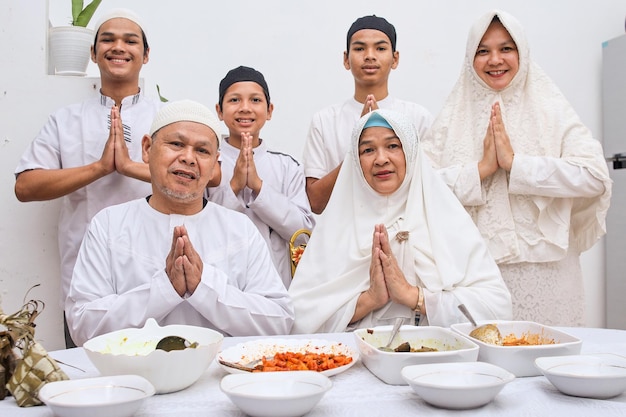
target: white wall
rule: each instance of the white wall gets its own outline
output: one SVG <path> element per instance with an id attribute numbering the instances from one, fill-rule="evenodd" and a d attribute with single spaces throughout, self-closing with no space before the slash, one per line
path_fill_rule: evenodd
<path id="1" fill-rule="evenodd" d="M 151 0 L 104 0 L 90 26 L 107 10 L 114 7 L 130 7 L 144 19 L 151 50 L 150 61 L 142 72 L 147 92 L 156 95 L 156 84 L 160 85 L 162 94 L 169 99 L 191 98 L 212 106 L 217 102 L 217 85 L 228 70 L 239 65 L 254 66 L 266 75 L 275 109 L 273 119 L 266 125 L 262 136 L 275 148 L 300 158 L 310 118 L 315 111 L 331 103 L 346 99 L 353 90 L 351 74 L 342 67 L 346 30 L 357 17 L 372 13 L 385 17 L 397 27 L 400 64 L 391 77 L 391 91 L 393 95 L 422 104 L 436 114 L 459 74 L 469 27 L 478 16 L 494 7 L 508 11 L 517 17 L 526 28 L 533 56 L 556 81 L 592 131 L 601 139 L 601 63 L 602 42 L 623 34 L 626 3 L 622 0 L 525 0 L 463 0 L 429 1 L 425 0 L 349 1 L 318 0 L 314 2 L 268 0 L 264 1 L 210 2 L 199 0 L 180 0 L 167 6 Z M 22 152 L 54 109 L 94 93 L 94 79 L 46 76 L 46 31 L 48 16 L 46 0 L 3 0 L 0 6 L 0 142 L 0 237 L 0 306 L 7 312 L 13 312 L 21 306 L 26 290 L 36 283 L 42 284 L 28 296 L 44 300 L 47 308 L 37 320 L 37 336 L 49 350 L 63 348 L 61 312 L 57 302 L 59 286 L 56 235 L 57 202 L 19 203 L 13 193 L 13 171 Z M 583 256 L 590 325 L 604 326 L 604 248 L 602 241 Z M 48 0 L 52 25 L 66 24 L 70 17 L 70 0 Z M 98 77 L 97 67 L 90 63 L 88 75 Z"/>

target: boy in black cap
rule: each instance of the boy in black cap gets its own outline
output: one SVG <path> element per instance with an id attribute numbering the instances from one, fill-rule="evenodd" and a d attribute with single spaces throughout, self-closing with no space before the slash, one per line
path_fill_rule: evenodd
<path id="1" fill-rule="evenodd" d="M 222 179 L 219 187 L 211 187 L 207 189 L 208 199 L 229 208 L 245 213 L 255 224 L 268 244 L 274 263 L 287 289 L 291 282 L 291 267 L 288 249 L 291 236 L 300 229 L 313 229 L 314 221 L 305 189 L 305 180 L 302 167 L 292 156 L 268 150 L 266 141 L 260 138 L 260 132 L 266 121 L 271 119 L 274 107 L 270 100 L 269 90 L 263 74 L 253 68 L 241 66 L 229 71 L 219 86 L 219 101 L 216 105 L 216 111 L 220 120 L 224 121 L 229 131 L 229 136 L 222 141 L 220 150 L 222 161 Z"/>
<path id="2" fill-rule="evenodd" d="M 360 17 L 350 27 L 347 34 L 347 48 L 344 54 L 343 62 L 346 69 L 351 71 L 354 79 L 354 96 L 345 102 L 327 107 L 313 116 L 303 152 L 303 162 L 306 179 L 306 189 L 312 211 L 320 215 L 328 202 L 342 162 L 348 149 L 353 127 L 360 117 L 373 109 L 382 108 L 390 109 L 406 114 L 413 122 L 420 138 L 434 120 L 431 113 L 420 105 L 390 97 L 388 90 L 388 80 L 391 70 L 397 67 L 399 60 L 399 53 L 396 49 L 396 32 L 394 26 L 385 19 L 374 15 Z"/>

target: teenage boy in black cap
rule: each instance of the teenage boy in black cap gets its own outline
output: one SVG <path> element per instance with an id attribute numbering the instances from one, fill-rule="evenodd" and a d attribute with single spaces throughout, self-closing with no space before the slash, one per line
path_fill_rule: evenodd
<path id="1" fill-rule="evenodd" d="M 220 149 L 222 177 L 220 186 L 207 189 L 208 200 L 246 214 L 258 228 L 270 249 L 274 264 L 287 289 L 291 282 L 291 268 L 288 246 L 291 236 L 300 229 L 313 229 L 314 221 L 305 189 L 305 180 L 302 167 L 292 156 L 269 150 L 266 141 L 260 138 L 260 132 L 266 121 L 271 119 L 274 107 L 270 100 L 269 90 L 263 75 L 253 68 L 241 66 L 229 71 L 219 86 L 219 101 L 216 105 L 217 114 L 229 129 L 229 136 L 222 141 Z"/>
<path id="2" fill-rule="evenodd" d="M 382 108 L 390 109 L 406 114 L 413 122 L 421 138 L 434 119 L 430 112 L 420 105 L 390 97 L 388 89 L 388 80 L 391 70 L 396 68 L 399 62 L 399 53 L 396 49 L 396 32 L 394 26 L 382 17 L 372 15 L 359 18 L 350 27 L 347 34 L 347 47 L 343 59 L 344 67 L 352 72 L 355 87 L 354 96 L 342 103 L 332 105 L 318 112 L 313 116 L 303 152 L 303 162 L 306 179 L 306 190 L 313 213 L 321 214 L 328 202 L 342 162 L 348 149 L 353 127 L 360 117 L 373 109 Z"/>

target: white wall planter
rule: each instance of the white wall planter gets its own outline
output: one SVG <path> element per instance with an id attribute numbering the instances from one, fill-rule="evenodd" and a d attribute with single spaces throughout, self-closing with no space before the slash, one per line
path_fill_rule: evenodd
<path id="1" fill-rule="evenodd" d="M 49 58 L 56 75 L 85 76 L 90 57 L 90 48 L 94 39 L 94 30 L 85 27 L 73 26 L 49 27 L 48 40 Z"/>

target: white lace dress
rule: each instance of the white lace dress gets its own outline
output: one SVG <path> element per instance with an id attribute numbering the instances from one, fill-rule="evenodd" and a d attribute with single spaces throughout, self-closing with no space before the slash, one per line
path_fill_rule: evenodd
<path id="1" fill-rule="evenodd" d="M 540 322 L 546 325 L 571 326 L 585 326 L 585 315 L 582 271 L 579 260 L 579 254 L 569 253 L 567 257 L 559 261 L 538 263 L 524 262 L 499 265 L 504 280 L 510 290 L 513 302 L 513 316 L 515 320 L 524 320 Z"/>
<path id="2" fill-rule="evenodd" d="M 422 141 L 425 152 L 470 214 L 486 241 L 512 294 L 514 318 L 559 325 L 584 325 L 584 296 L 579 254 L 593 246 L 606 231 L 605 218 L 609 205 L 612 185 L 601 145 L 583 124 L 565 97 L 540 67 L 531 60 L 527 41 L 520 23 L 505 12 L 492 11 L 480 18 L 470 30 L 462 73 L 439 115 Z M 496 14 L 517 45 L 519 56 L 519 70 L 509 85 L 500 91 L 492 90 L 482 81 L 473 68 L 474 54 L 481 39 Z M 500 169 L 490 177 L 480 180 L 477 166 L 483 155 L 483 142 L 489 121 L 492 103 L 500 102 L 505 127 L 515 153 L 511 172 Z"/>

